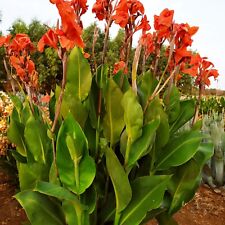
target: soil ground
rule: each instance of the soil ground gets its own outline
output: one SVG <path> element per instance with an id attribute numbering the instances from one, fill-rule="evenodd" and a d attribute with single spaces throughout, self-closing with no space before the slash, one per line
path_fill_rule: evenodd
<path id="1" fill-rule="evenodd" d="M 185 205 L 174 217 L 179 225 L 225 225 L 225 189 L 222 188 L 213 190 L 206 186 L 201 186 L 192 201 Z M 16 193 L 16 188 L 15 177 L 8 170 L 4 168 L 0 164 L 0 225 L 21 225 L 25 224 L 26 218 L 25 214 L 17 202 L 12 196 Z M 157 223 L 155 221 L 151 221 L 146 225 L 156 225 Z"/>

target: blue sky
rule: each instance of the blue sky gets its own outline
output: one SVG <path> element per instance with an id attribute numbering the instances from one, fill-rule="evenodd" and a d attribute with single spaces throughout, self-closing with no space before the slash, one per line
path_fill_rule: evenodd
<path id="1" fill-rule="evenodd" d="M 201 56 L 205 56 L 214 63 L 215 67 L 219 70 L 220 76 L 217 82 L 212 82 L 212 87 L 223 89 L 225 89 L 225 40 L 224 42 L 225 34 L 225 0 L 215 0 L 217 1 L 206 0 L 141 0 L 145 7 L 147 15 L 152 25 L 154 14 L 159 14 L 164 8 L 175 9 L 175 21 L 180 23 L 182 22 L 186 22 L 194 26 L 199 26 L 199 31 L 194 37 L 194 41 L 192 47 L 193 50 L 197 50 Z M 0 10 L 2 15 L 2 22 L 0 25 L 0 29 L 6 34 L 8 29 L 16 19 L 20 18 L 29 24 L 33 18 L 37 19 L 51 26 L 56 23 L 58 16 L 57 9 L 47 0 L 1 0 Z M 90 13 L 94 0 L 88 0 L 89 12 L 83 17 L 84 27 L 95 21 L 94 16 Z M 117 32 L 113 29 L 111 35 Z"/>

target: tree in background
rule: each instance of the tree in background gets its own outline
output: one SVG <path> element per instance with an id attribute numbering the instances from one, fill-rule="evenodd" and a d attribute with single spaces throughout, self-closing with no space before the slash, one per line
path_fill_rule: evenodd
<path id="1" fill-rule="evenodd" d="M 39 74 L 40 92 L 50 92 L 55 85 L 57 81 L 61 80 L 61 75 L 59 72 L 61 67 L 61 63 L 58 59 L 56 51 L 54 49 L 46 48 L 43 54 L 37 51 L 36 51 L 30 56 L 35 63 L 38 74 Z M 36 45 L 45 32 L 47 31 L 48 27 L 37 20 L 34 20 L 28 25 L 20 19 L 17 19 L 8 30 L 10 35 L 14 36 L 19 33 L 23 33 L 28 34 L 32 42 Z M 3 62 L 4 50 L 2 47 L 0 50 L 0 79 L 2 84 L 7 78 L 6 73 Z"/>

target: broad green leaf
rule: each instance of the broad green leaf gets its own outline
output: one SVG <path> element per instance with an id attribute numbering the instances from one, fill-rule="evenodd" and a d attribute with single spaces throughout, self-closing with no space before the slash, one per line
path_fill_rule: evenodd
<path id="1" fill-rule="evenodd" d="M 159 116 L 160 120 L 160 124 L 157 130 L 156 141 L 156 148 L 159 149 L 165 146 L 167 143 L 169 139 L 169 128 L 168 117 L 166 113 L 165 113 L 161 102 L 159 98 L 157 97 L 151 101 L 146 111 L 145 116 L 145 124 L 149 122 L 158 118 Z"/>
<path id="2" fill-rule="evenodd" d="M 129 90 L 130 86 L 128 79 L 128 76 L 126 75 L 120 70 L 118 73 L 113 76 L 113 79 L 118 86 L 119 86 L 123 93 L 124 93 Z"/>
<path id="3" fill-rule="evenodd" d="M 32 153 L 34 160 L 38 162 L 45 163 L 47 162 L 47 156 L 51 147 L 51 140 L 48 138 L 47 133 L 47 129 L 44 125 L 43 123 L 42 123 L 38 120 L 33 117 L 35 116 L 30 116 L 26 124 L 24 132 L 25 140 L 30 152 Z"/>
<path id="4" fill-rule="evenodd" d="M 18 170 L 18 174 L 19 178 L 20 188 L 23 192 L 23 190 L 33 189 L 35 186 L 37 181 L 48 181 L 49 177 L 48 178 L 50 166 L 45 164 L 38 163 L 34 163 L 30 164 L 31 163 L 26 164 L 22 163 L 19 163 L 17 166 Z"/>
<path id="5" fill-rule="evenodd" d="M 117 213 L 121 212 L 122 210 L 126 208 L 130 201 L 132 196 L 132 193 L 130 185 L 128 178 L 128 176 L 125 172 L 120 162 L 115 154 L 112 150 L 108 148 L 105 152 L 106 158 L 106 162 L 107 170 L 113 185 L 116 199 L 116 209 Z"/>
<path id="6" fill-rule="evenodd" d="M 102 207 L 102 209 L 99 214 L 99 216 L 98 214 L 100 220 L 99 220 L 101 225 L 109 223 L 110 220 L 112 223 L 115 217 L 116 207 L 115 197 L 113 192 L 109 192 L 111 193 L 108 193 L 107 200 L 107 207 Z"/>
<path id="7" fill-rule="evenodd" d="M 180 112 L 178 118 L 171 124 L 170 129 L 170 135 L 172 136 L 173 132 L 174 133 L 180 128 L 194 116 L 195 108 L 195 104 L 193 99 L 189 100 L 185 100 L 180 102 Z"/>
<path id="8" fill-rule="evenodd" d="M 27 156 L 27 150 L 25 142 L 24 133 L 25 125 L 21 123 L 16 120 L 15 121 L 12 117 L 10 120 L 10 124 L 7 133 L 7 137 L 8 135 L 9 140 L 17 146 L 17 151 L 23 156 Z"/>
<path id="9" fill-rule="evenodd" d="M 26 165 L 27 161 L 27 158 L 20 154 L 20 153 L 13 149 L 9 149 L 8 151 L 10 152 L 17 162 L 18 161 L 20 163 L 25 163 Z"/>
<path id="10" fill-rule="evenodd" d="M 71 225 L 89 225 L 89 215 L 87 211 L 85 210 L 81 210 L 81 208 L 77 206 L 74 202 L 68 201 L 66 201 L 66 200 L 62 202 L 62 206 L 64 214 L 66 218 L 66 224 Z"/>
<path id="11" fill-rule="evenodd" d="M 157 85 L 158 81 L 154 78 L 153 74 L 149 71 L 147 72 L 146 72 L 141 76 L 140 81 L 138 85 L 138 91 L 140 98 L 143 109 L 145 107 L 147 102 L 149 98 L 152 94 Z"/>
<path id="12" fill-rule="evenodd" d="M 138 101 L 137 97 L 132 89 L 130 88 L 124 95 L 122 99 L 122 104 L 124 111 L 124 119 L 126 127 L 126 130 L 128 138 L 131 142 L 132 143 L 138 138 L 140 137 L 142 133 L 143 119 L 143 113 L 142 108 Z"/>
<path id="13" fill-rule="evenodd" d="M 197 153 L 193 157 L 197 164 L 201 167 L 203 167 L 206 162 L 213 156 L 214 152 L 214 146 L 212 142 L 207 142 L 209 143 L 200 143 Z"/>
<path id="14" fill-rule="evenodd" d="M 159 225 L 178 225 L 178 224 L 173 217 L 167 214 L 167 212 L 163 212 L 165 213 L 162 213 L 156 217 L 158 222 L 159 222 Z"/>
<path id="15" fill-rule="evenodd" d="M 102 65 L 97 68 L 96 75 L 95 77 L 96 81 L 97 84 L 100 89 L 105 88 L 107 84 L 107 80 L 109 69 L 107 64 L 103 64 L 105 65 Z"/>
<path id="16" fill-rule="evenodd" d="M 94 160 L 88 155 L 88 147 L 87 140 L 81 128 L 77 122 L 76 122 L 70 113 L 62 124 L 59 131 L 57 140 L 56 149 L 57 149 L 56 158 L 60 179 L 63 184 L 67 187 L 74 192 L 78 194 L 82 194 L 92 183 L 96 173 L 95 164 Z M 72 143 L 72 147 L 68 142 L 68 136 Z"/>
<path id="17" fill-rule="evenodd" d="M 105 108 L 106 112 L 104 117 L 103 120 L 103 131 L 104 135 L 110 143 L 112 145 L 114 145 L 119 140 L 120 136 L 125 124 L 124 123 L 124 119 L 123 117 L 124 113 L 123 108 L 120 102 L 123 96 L 122 92 L 115 82 L 114 82 L 112 78 L 110 78 L 108 82 L 108 86 L 105 92 Z"/>
<path id="18" fill-rule="evenodd" d="M 156 131 L 160 123 L 160 120 L 158 119 L 154 120 L 153 120 L 144 126 L 142 132 L 142 136 L 134 142 L 131 146 L 130 154 L 128 164 L 128 166 L 131 166 L 135 164 L 140 158 L 146 154 L 149 148 L 154 140 L 156 133 Z"/>
<path id="19" fill-rule="evenodd" d="M 25 210 L 28 217 L 32 225 L 48 224 L 49 225 L 65 225 L 64 216 L 63 216 L 61 211 L 57 205 L 45 195 L 36 192 L 30 191 L 25 191 L 19 193 L 15 195 L 15 197 L 19 202 Z"/>
<path id="20" fill-rule="evenodd" d="M 81 203 L 87 207 L 87 210 L 89 214 L 92 214 L 96 208 L 97 200 L 97 194 L 96 189 L 92 184 L 80 197 L 80 199 Z"/>
<path id="21" fill-rule="evenodd" d="M 88 109 L 89 107 L 89 118 L 91 125 L 93 128 L 97 129 L 98 117 L 97 113 L 98 103 L 99 94 L 100 90 L 98 89 L 97 85 L 93 80 L 91 90 L 89 94 L 88 101 L 89 105 Z"/>
<path id="22" fill-rule="evenodd" d="M 66 224 L 71 225 L 80 225 L 78 221 L 78 218 L 77 211 L 80 216 L 81 216 L 81 210 L 77 209 L 75 205 L 76 204 L 74 204 L 70 201 L 63 201 L 62 204 L 63 211 L 65 216 L 66 222 Z"/>
<path id="23" fill-rule="evenodd" d="M 189 160 L 194 156 L 198 149 L 201 141 L 202 140 L 202 136 L 200 132 L 199 131 L 195 131 L 189 130 L 191 131 L 185 132 L 174 138 L 171 138 L 167 145 L 157 154 L 156 163 L 156 170 L 163 170 L 168 169 L 171 167 L 177 166 L 181 165 Z"/>
<path id="24" fill-rule="evenodd" d="M 10 95 L 10 98 L 13 103 L 14 106 L 19 113 L 22 109 L 23 107 L 23 105 L 21 101 L 18 96 L 14 95 Z"/>
<path id="25" fill-rule="evenodd" d="M 64 119 L 67 117 L 69 113 L 71 113 L 76 121 L 82 126 L 80 127 L 84 127 L 88 114 L 88 112 L 86 108 L 82 102 L 67 89 L 67 87 L 66 87 L 61 107 L 61 114 Z M 58 100 L 60 89 L 58 86 L 56 89 L 56 99 Z"/>
<path id="26" fill-rule="evenodd" d="M 168 87 L 163 97 L 164 97 L 164 103 L 166 107 L 166 112 L 168 115 L 168 119 L 170 124 L 176 120 L 179 115 L 180 111 L 180 94 L 178 89 L 174 84 L 172 87 Z"/>
<path id="27" fill-rule="evenodd" d="M 176 172 L 170 181 L 169 189 L 172 195 L 172 201 L 169 210 L 169 214 L 173 214 L 179 210 L 185 203 L 192 199 L 198 186 L 200 182 L 200 176 L 201 168 L 195 160 L 191 159 L 190 161 L 183 165 L 177 168 Z"/>
<path id="28" fill-rule="evenodd" d="M 81 101 L 82 101 L 87 98 L 88 95 L 91 87 L 92 77 L 90 67 L 88 61 L 84 57 L 81 51 L 78 47 L 75 47 L 71 52 L 68 58 L 67 67 L 67 77 L 66 92 L 69 92 L 69 96 L 70 95 L 76 98 Z M 67 93 L 64 94 L 67 95 Z"/>
<path id="29" fill-rule="evenodd" d="M 25 125 L 30 117 L 30 116 L 34 115 L 32 114 L 38 115 L 39 111 L 37 110 L 36 112 L 36 108 L 37 109 L 33 103 L 34 112 L 33 114 L 30 107 L 30 103 L 29 105 L 28 101 L 25 101 L 23 105 L 23 108 L 20 114 L 21 120 L 21 122 Z M 37 112 L 38 111 L 38 114 Z"/>
<path id="30" fill-rule="evenodd" d="M 81 205 L 78 199 L 75 194 L 73 194 L 68 190 L 65 188 L 58 185 L 47 182 L 39 181 L 36 184 L 35 188 L 32 190 L 49 196 L 51 196 L 57 198 L 61 200 L 65 200 L 72 201 L 78 205 L 80 208 L 81 206 Z"/>
<path id="31" fill-rule="evenodd" d="M 135 180 L 132 184 L 132 199 L 129 204 L 121 214 L 121 217 L 120 224 L 123 225 L 140 224 L 141 222 L 145 217 L 148 211 L 159 207 L 161 204 L 163 200 L 164 193 L 166 189 L 167 184 L 170 178 L 170 176 L 146 176 L 144 177 L 140 177 Z"/>

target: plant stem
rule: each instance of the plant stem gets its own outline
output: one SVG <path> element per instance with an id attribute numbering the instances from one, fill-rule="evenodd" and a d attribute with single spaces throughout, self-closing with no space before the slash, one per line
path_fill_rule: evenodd
<path id="1" fill-rule="evenodd" d="M 136 49 L 134 58 L 132 66 L 132 88 L 136 95 L 137 95 L 137 81 L 136 83 L 137 77 L 137 72 L 138 64 L 139 60 L 142 47 L 141 43 L 139 41 L 139 43 Z"/>
<path id="2" fill-rule="evenodd" d="M 178 67 L 179 69 L 179 64 L 178 66 L 176 66 L 172 73 L 170 75 L 166 80 L 160 89 L 155 92 L 155 90 L 153 93 L 148 99 L 143 111 L 145 113 L 152 99 L 160 93 L 164 88 L 167 84 L 177 71 Z"/>
<path id="3" fill-rule="evenodd" d="M 3 62 L 5 69 L 8 79 L 9 81 L 10 79 L 10 83 L 13 91 L 14 96 L 16 93 L 14 80 L 10 72 L 9 71 L 5 58 L 3 58 Z"/>
<path id="4" fill-rule="evenodd" d="M 75 159 L 74 162 L 74 169 L 75 179 L 77 190 L 78 192 L 80 184 L 79 180 L 80 182 L 79 169 L 79 159 Z"/>
<path id="5" fill-rule="evenodd" d="M 63 54 L 62 60 L 63 70 L 63 76 L 61 89 L 57 104 L 56 109 L 55 115 L 53 123 L 51 130 L 52 133 L 56 132 L 55 131 L 58 120 L 60 114 L 62 102 L 65 88 L 66 82 L 66 78 L 67 62 L 67 55 L 65 51 Z"/>
<path id="6" fill-rule="evenodd" d="M 126 151 L 125 155 L 125 159 L 124 166 L 126 167 L 128 163 L 129 159 L 130 152 L 131 148 L 131 140 L 128 136 Z"/>
<path id="7" fill-rule="evenodd" d="M 198 118 L 199 110 L 202 96 L 204 88 L 204 86 L 201 82 L 199 85 L 199 93 L 198 100 L 195 107 L 195 112 L 194 117 L 192 122 L 192 126 L 197 122 Z"/>
<path id="8" fill-rule="evenodd" d="M 115 215 L 114 225 L 119 225 L 119 223 L 121 215 L 120 213 L 116 212 Z"/>

